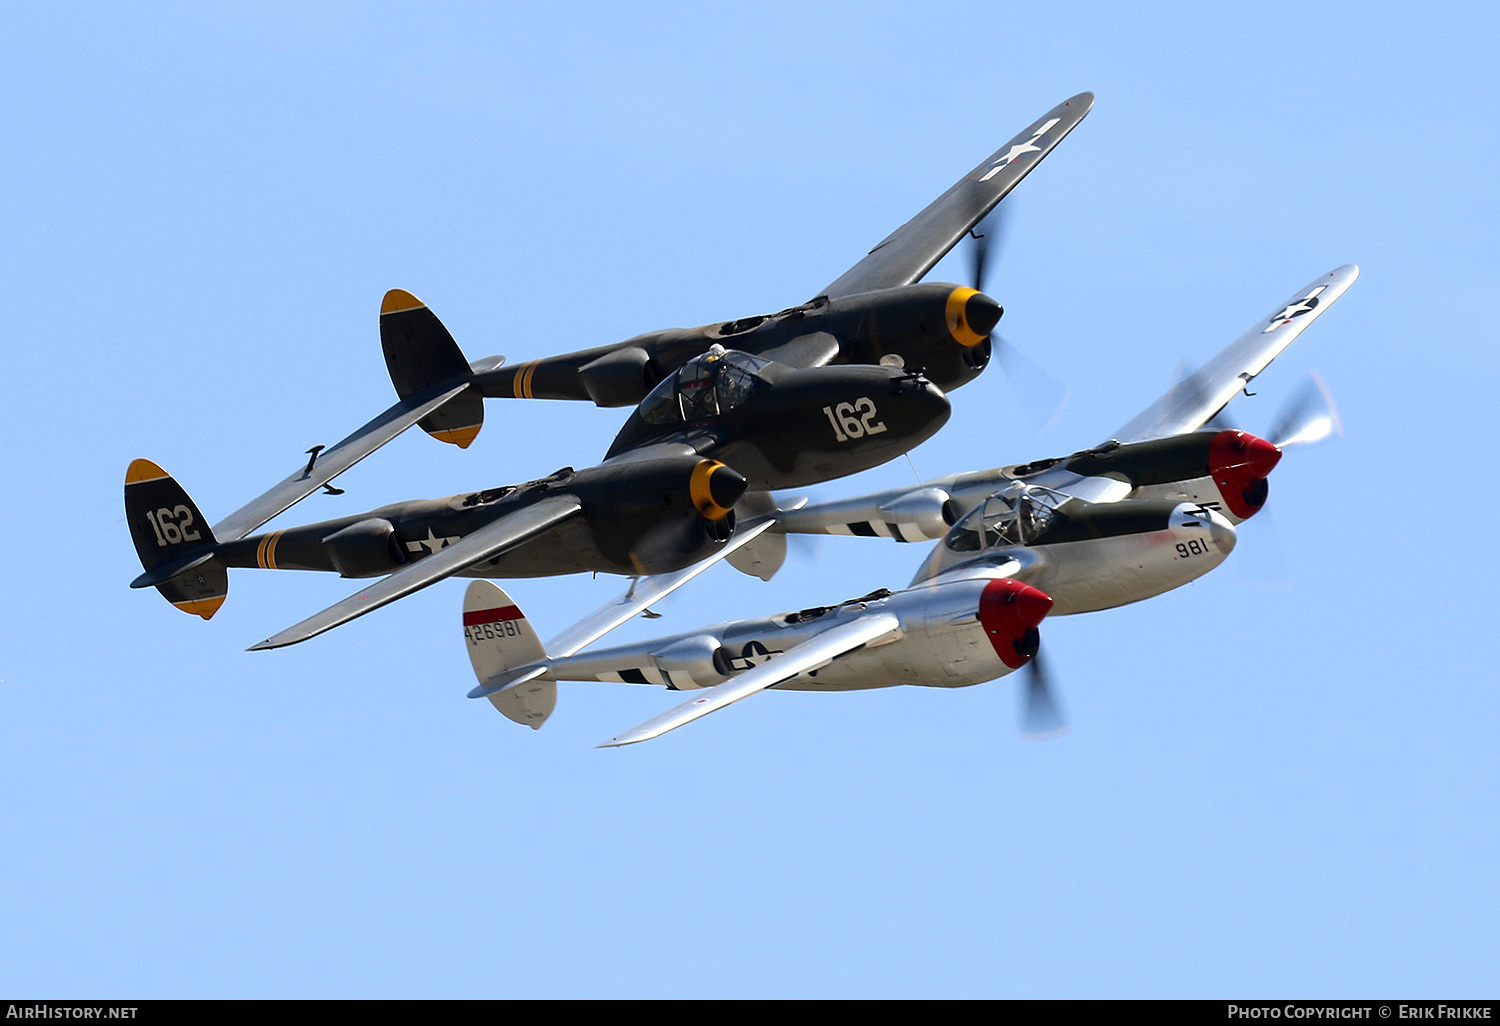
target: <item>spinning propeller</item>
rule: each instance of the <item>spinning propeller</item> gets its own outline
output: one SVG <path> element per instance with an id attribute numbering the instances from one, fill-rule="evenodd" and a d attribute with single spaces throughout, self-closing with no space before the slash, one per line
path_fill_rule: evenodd
<path id="1" fill-rule="evenodd" d="M 1029 359 L 997 332 L 992 331 L 987 344 L 1003 369 L 1022 407 L 1040 435 L 1052 426 L 1061 414 L 1070 396 L 1070 389 Z M 971 232 L 972 242 L 968 248 L 971 274 L 970 285 L 984 294 L 987 272 L 998 259 L 1009 229 L 1009 216 L 1006 203 L 1002 203 Z"/>
<path id="2" fill-rule="evenodd" d="M 1343 435 L 1342 425 L 1332 394 L 1319 374 L 1315 371 L 1283 402 L 1265 439 L 1280 448 L 1317 443 L 1334 434 Z M 1024 688 L 1021 695 L 1021 729 L 1024 736 L 1034 741 L 1062 735 L 1068 726 L 1057 697 L 1054 677 L 1039 648 L 1024 668 Z M 1255 579 L 1285 580 L 1287 569 L 1269 508 L 1262 508 L 1252 520 L 1261 524 L 1261 554 L 1253 568 L 1241 561 L 1242 572 L 1250 569 Z M 1212 427 L 1234 431 L 1235 425 L 1222 410 L 1209 422 Z M 1179 373 L 1179 379 L 1187 377 L 1184 366 Z M 975 266 L 983 266 L 982 256 Z"/>
<path id="3" fill-rule="evenodd" d="M 1065 732 L 1068 726 L 1057 701 L 1051 674 L 1042 658 L 1039 647 L 1024 668 L 1025 686 L 1022 696 L 1022 733 L 1027 738 L 1037 740 L 1058 736 Z"/>
<path id="4" fill-rule="evenodd" d="M 1279 447 L 1316 443 L 1334 434 L 1343 435 L 1343 428 L 1332 396 L 1326 384 L 1316 371 L 1312 371 L 1300 390 L 1294 393 L 1284 404 L 1277 419 L 1266 438 Z"/>

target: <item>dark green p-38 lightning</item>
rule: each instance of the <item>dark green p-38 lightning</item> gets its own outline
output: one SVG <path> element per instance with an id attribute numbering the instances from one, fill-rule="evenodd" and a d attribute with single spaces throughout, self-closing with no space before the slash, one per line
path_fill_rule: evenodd
<path id="1" fill-rule="evenodd" d="M 950 415 L 944 388 L 960 385 L 982 370 L 1001 307 L 971 287 L 916 283 L 1088 112 L 1093 96 L 1084 93 L 1055 108 L 897 231 L 811 302 L 773 316 L 655 333 L 612 346 L 502 369 L 503 357 L 469 362 L 435 314 L 403 289 L 387 293 L 380 316 L 382 347 L 400 402 L 336 445 L 313 450 L 306 466 L 211 528 L 183 489 L 153 461 L 135 460 L 126 474 L 126 518 L 145 571 L 131 586 L 155 586 L 174 606 L 208 619 L 227 596 L 228 567 L 321 570 L 381 581 L 253 647 L 272 648 L 304 640 L 449 576 L 524 577 L 595 571 L 641 576 L 682 571 L 747 546 L 736 534 L 735 507 L 762 531 L 774 506 L 766 492 L 829 480 L 882 464 L 932 436 Z M 441 499 L 407 501 L 354 515 L 255 536 L 250 533 L 415 423 L 440 440 L 468 447 L 482 426 L 484 397 L 590 398 L 603 407 L 638 403 L 600 465 L 520 484 Z M 768 562 L 779 562 L 780 535 L 765 535 Z M 756 559 L 735 564 L 755 574 Z"/>

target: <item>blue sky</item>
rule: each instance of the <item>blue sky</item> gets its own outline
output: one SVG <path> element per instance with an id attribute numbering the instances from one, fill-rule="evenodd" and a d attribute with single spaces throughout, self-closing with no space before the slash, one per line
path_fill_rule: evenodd
<path id="1" fill-rule="evenodd" d="M 1426 5 L 1409 15 L 1363 5 L 1080 5 L 430 6 L 158 5 L 15 10 L 0 71 L 8 322 L 8 574 L 0 632 L 0 992 L 40 996 L 817 996 L 1491 996 L 1500 959 L 1493 542 L 1497 289 L 1496 13 L 1488 5 Z M 403 286 L 428 301 L 473 358 L 502 352 L 513 360 L 777 308 L 804 301 L 965 171 L 1056 102 L 1088 88 L 1095 111 L 1013 195 L 1009 238 L 989 290 L 1005 304 L 1004 335 L 1072 389 L 1068 409 L 1040 439 L 997 368 L 955 394 L 950 425 L 911 455 L 922 477 L 1059 454 L 1099 442 L 1167 387 L 1180 360 L 1202 361 L 1319 273 L 1356 261 L 1362 277 L 1233 410 L 1254 431 L 1313 367 L 1338 396 L 1347 436 L 1288 456 L 1271 478 L 1272 525 L 1258 517 L 1225 567 L 1185 589 L 1136 606 L 1044 624 L 1073 731 L 1048 744 L 1017 737 L 1017 686 L 763 695 L 650 744 L 602 752 L 591 746 L 669 706 L 658 689 L 572 685 L 543 731 L 529 732 L 463 696 L 472 683 L 458 628 L 463 582 L 448 582 L 305 644 L 265 654 L 243 648 L 354 590 L 332 576 L 240 572 L 211 624 L 125 586 L 138 570 L 122 517 L 120 483 L 131 458 L 161 462 L 216 520 L 390 402 L 375 320 L 384 290 Z M 489 406 L 486 429 L 468 451 L 404 436 L 278 524 L 520 480 L 600 459 L 624 412 L 544 402 Z M 617 638 L 821 603 L 907 582 L 923 548 L 835 538 L 764 584 L 721 566 Z M 566 577 L 511 588 L 545 637 L 618 592 L 620 582 Z M 914 480 L 905 460 L 812 493 L 830 497 Z M 1267 586 L 1244 576 L 1278 541 L 1290 579 Z M 956 257 L 931 277 L 963 279 Z"/>

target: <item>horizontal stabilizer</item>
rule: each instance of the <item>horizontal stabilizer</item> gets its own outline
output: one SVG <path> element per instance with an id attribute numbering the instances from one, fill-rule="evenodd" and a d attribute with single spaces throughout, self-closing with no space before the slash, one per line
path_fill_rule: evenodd
<path id="1" fill-rule="evenodd" d="M 221 542 L 234 541 L 247 535 L 366 457 L 416 423 L 465 392 L 469 386 L 464 383 L 436 393 L 421 393 L 402 400 L 333 446 L 318 453 L 309 464 L 213 526 L 214 533 Z"/>
<path id="2" fill-rule="evenodd" d="M 471 690 L 466 697 L 471 698 L 493 698 L 500 693 L 510 690 L 523 683 L 534 680 L 547 672 L 548 666 L 544 661 L 540 663 L 501 672 L 488 679 Z M 503 713 L 507 710 L 497 705 Z"/>
<path id="3" fill-rule="evenodd" d="M 250 648 L 251 651 L 281 647 L 306 640 L 489 559 L 497 557 L 552 529 L 580 512 L 581 504 L 574 495 L 559 495 L 544 499 L 500 518 L 432 554 L 402 568 L 369 587 Z"/>
<path id="4" fill-rule="evenodd" d="M 159 564 L 140 575 L 131 582 L 130 587 L 136 589 L 158 586 L 181 574 L 197 568 L 214 558 L 214 550 L 194 554 L 190 552 L 171 560 Z"/>

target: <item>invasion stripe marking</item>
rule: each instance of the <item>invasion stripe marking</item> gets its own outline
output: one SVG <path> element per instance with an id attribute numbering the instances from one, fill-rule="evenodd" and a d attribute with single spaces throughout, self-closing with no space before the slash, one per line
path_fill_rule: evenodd
<path id="1" fill-rule="evenodd" d="M 463 618 L 464 627 L 498 622 L 524 619 L 523 614 L 516 605 L 465 612 Z"/>

